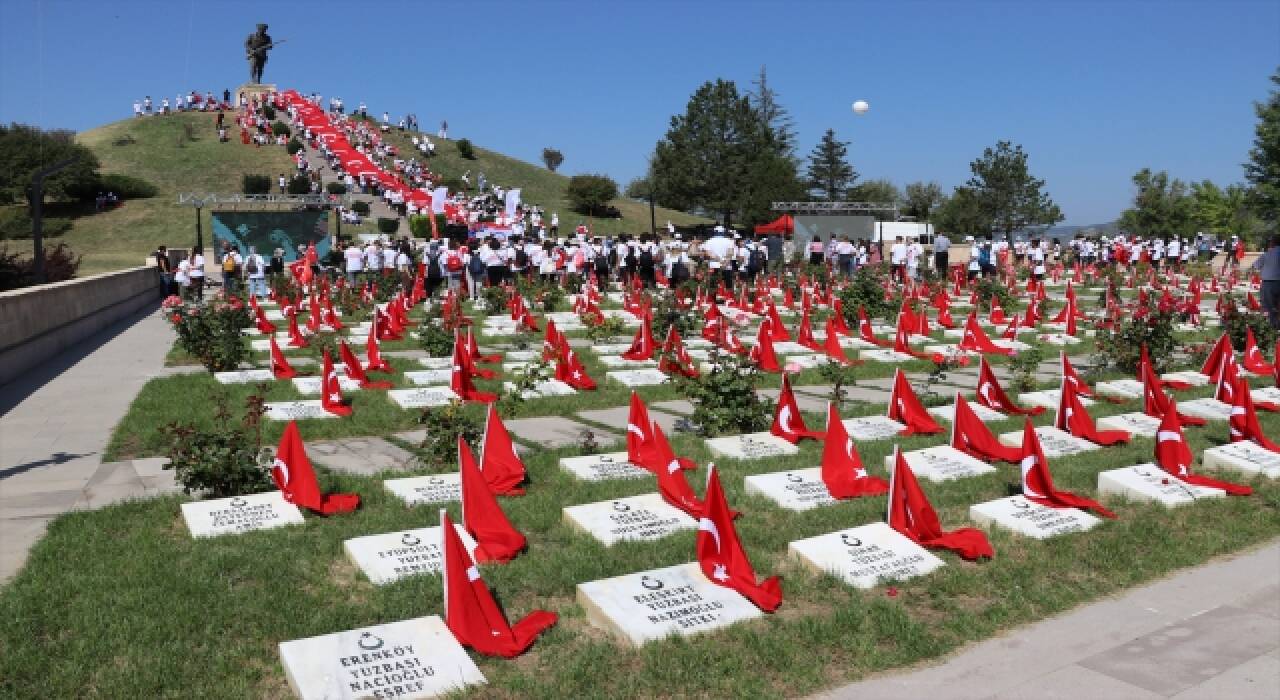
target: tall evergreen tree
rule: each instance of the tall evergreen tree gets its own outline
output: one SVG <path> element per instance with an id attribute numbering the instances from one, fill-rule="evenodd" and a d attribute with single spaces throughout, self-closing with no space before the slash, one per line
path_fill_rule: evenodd
<path id="1" fill-rule="evenodd" d="M 1278 88 L 1272 90 L 1266 102 L 1254 103 L 1258 121 L 1254 145 L 1249 153 L 1250 161 L 1244 165 L 1246 179 L 1253 187 L 1252 200 L 1256 214 L 1274 231 L 1280 222 L 1280 68 L 1269 79 Z"/>
<path id="2" fill-rule="evenodd" d="M 933 211 L 945 200 L 941 187 L 935 182 L 914 182 L 906 185 L 902 199 L 902 213 L 922 222 L 929 221 Z"/>
<path id="3" fill-rule="evenodd" d="M 807 174 L 810 189 L 819 192 L 822 199 L 831 202 L 843 200 L 857 176 L 855 169 L 847 162 L 847 150 L 848 142 L 839 141 L 836 137 L 834 130 L 829 128 L 811 153 Z"/>
<path id="4" fill-rule="evenodd" d="M 1045 182 L 1031 175 L 1027 164 L 1028 156 L 1020 145 L 1014 145 L 1007 141 L 999 141 L 994 148 L 986 148 L 981 158 L 970 163 L 972 176 L 965 185 L 972 190 L 985 218 L 992 222 L 993 232 L 998 232 L 1010 240 L 1013 233 L 1030 225 L 1057 223 L 1064 218 L 1059 208 L 1043 190 Z"/>

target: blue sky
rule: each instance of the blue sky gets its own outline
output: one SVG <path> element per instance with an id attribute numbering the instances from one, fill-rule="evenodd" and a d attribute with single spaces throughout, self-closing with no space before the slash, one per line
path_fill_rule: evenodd
<path id="1" fill-rule="evenodd" d="M 700 82 L 722 76 L 747 87 L 762 65 L 796 123 L 804 156 L 828 126 L 851 143 L 850 158 L 861 177 L 937 181 L 948 189 L 968 178 L 968 163 L 1000 138 L 1022 143 L 1071 225 L 1111 221 L 1131 201 L 1131 174 L 1146 166 L 1186 179 L 1237 182 L 1253 136 L 1252 102 L 1267 95 L 1268 77 L 1280 64 L 1280 2 L 1212 2 L 628 2 L 422 3 L 376 2 L 41 2 L 0 0 L 0 119 L 80 130 L 128 116 L 134 98 L 172 96 L 180 91 L 234 88 L 248 75 L 240 44 L 258 21 L 268 22 L 275 39 L 288 39 L 269 59 L 266 81 L 368 104 L 373 112 L 414 113 L 432 130 L 445 117 L 452 135 L 537 163 L 544 145 L 564 151 L 563 173 L 605 172 L 623 184 L 643 171 L 651 148 Z M 855 118 L 849 104 L 857 98 L 870 101 L 871 113 Z"/>

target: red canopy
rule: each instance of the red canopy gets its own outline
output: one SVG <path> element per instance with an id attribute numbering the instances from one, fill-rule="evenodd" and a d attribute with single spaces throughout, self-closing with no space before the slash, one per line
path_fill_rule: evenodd
<path id="1" fill-rule="evenodd" d="M 782 233 L 787 234 L 794 233 L 794 218 L 789 214 L 785 214 L 772 222 L 754 227 L 755 233 Z"/>

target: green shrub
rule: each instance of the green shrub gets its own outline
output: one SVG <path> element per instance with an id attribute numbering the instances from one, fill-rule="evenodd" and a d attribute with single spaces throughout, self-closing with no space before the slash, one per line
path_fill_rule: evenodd
<path id="1" fill-rule="evenodd" d="M 4 291 L 29 286 L 35 284 L 33 258 L 17 252 L 10 253 L 5 245 L 0 245 L 0 291 Z M 74 278 L 80 265 L 82 256 L 74 254 L 65 243 L 60 243 L 56 246 L 46 248 L 44 270 L 46 283 L 58 282 Z"/>
<path id="2" fill-rule="evenodd" d="M 299 174 L 294 176 L 288 180 L 286 188 L 287 193 L 293 195 L 303 195 L 311 193 L 311 181 L 307 176 Z"/>
<path id="3" fill-rule="evenodd" d="M 468 160 L 474 160 L 475 157 L 473 144 L 468 139 L 464 138 L 456 141 L 456 146 L 461 157 Z"/>
<path id="4" fill-rule="evenodd" d="M 399 227 L 399 220 L 395 218 L 383 217 L 377 217 L 377 227 L 380 232 L 386 234 L 393 234 L 397 232 Z"/>
<path id="5" fill-rule="evenodd" d="M 409 228 L 414 238 L 431 238 L 432 231 L 431 224 L 430 215 L 413 214 L 408 217 Z"/>
<path id="6" fill-rule="evenodd" d="M 1167 371 L 1172 363 L 1175 344 L 1173 333 L 1174 315 L 1168 312 L 1146 312 L 1141 310 L 1123 318 L 1110 330 L 1098 330 L 1096 341 L 1098 352 L 1094 359 L 1096 365 L 1113 367 L 1132 375 L 1137 369 L 1142 346 L 1146 345 L 1155 370 L 1159 373 Z"/>
<path id="7" fill-rule="evenodd" d="M 247 397 L 245 417 L 237 424 L 232 421 L 226 393 L 215 394 L 215 426 L 211 429 L 200 429 L 191 424 L 170 423 L 159 431 L 171 440 L 167 455 L 170 461 L 163 468 L 175 470 L 175 479 L 187 494 L 198 493 L 215 499 L 262 492 L 274 488 L 270 475 L 272 452 L 262 449 L 261 420 L 266 408 L 261 394 L 266 392 L 266 385 L 259 385 L 257 394 Z"/>
<path id="8" fill-rule="evenodd" d="M 204 304 L 166 304 L 161 311 L 177 331 L 179 344 L 188 354 L 197 358 L 211 372 L 236 370 L 241 362 L 249 357 L 249 349 L 240 330 L 252 324 L 252 318 L 248 307 L 236 297 L 226 300 L 217 297 Z"/>
<path id="9" fill-rule="evenodd" d="M 295 137 L 291 137 L 286 145 L 286 152 L 290 155 L 295 155 L 304 148 L 303 144 Z"/>
<path id="10" fill-rule="evenodd" d="M 698 433 L 705 436 L 759 431 L 768 427 L 770 420 L 768 407 L 756 392 L 759 371 L 741 356 L 711 349 L 711 370 L 694 379 L 680 379 L 684 391 L 696 407 L 690 419 L 698 426 Z"/>
<path id="11" fill-rule="evenodd" d="M 566 190 L 566 196 L 575 211 L 590 215 L 597 215 L 605 210 L 611 200 L 618 196 L 618 188 L 617 183 L 606 175 L 592 174 L 574 175 L 570 180 Z"/>
<path id="12" fill-rule="evenodd" d="M 340 182 L 331 182 L 326 184 L 325 189 L 329 194 L 336 195 L 341 195 L 346 194 L 347 190 L 346 185 Z"/>
<path id="13" fill-rule="evenodd" d="M 836 293 L 841 300 L 846 323 L 851 327 L 856 327 L 859 307 L 863 308 L 870 318 L 885 318 L 896 312 L 898 307 L 895 301 L 885 299 L 884 286 L 886 275 L 885 266 L 881 264 L 863 266 L 856 271 L 848 284 Z"/>
<path id="14" fill-rule="evenodd" d="M 351 210 L 354 212 L 363 216 L 367 216 L 370 212 L 370 206 L 368 202 L 363 200 L 357 200 L 351 203 Z"/>
<path id="15" fill-rule="evenodd" d="M 499 315 L 505 312 L 508 295 L 505 289 L 501 286 L 487 286 L 482 288 L 481 292 L 481 296 L 485 304 L 485 311 L 487 316 Z"/>
<path id="16" fill-rule="evenodd" d="M 482 408 L 478 405 L 453 401 L 446 406 L 424 409 L 419 418 L 419 423 L 425 428 L 426 436 L 419 446 L 425 466 L 438 472 L 456 472 L 458 467 L 458 438 L 462 437 L 474 450 L 482 434 Z"/>
<path id="17" fill-rule="evenodd" d="M 67 188 L 67 195 L 82 202 L 93 202 L 100 193 L 112 192 L 121 200 L 143 199 L 153 197 L 158 194 L 158 188 L 151 183 L 138 177 L 122 174 L 102 174 L 91 180 L 78 182 Z"/>
<path id="18" fill-rule="evenodd" d="M 1038 347 L 1034 346 L 1021 351 L 1009 358 L 1009 367 L 1012 374 L 1011 385 L 1016 391 L 1030 391 L 1036 388 L 1035 374 L 1039 365 L 1044 358 L 1042 350 Z"/>
<path id="19" fill-rule="evenodd" d="M 429 318 L 422 323 L 419 328 L 419 345 L 430 357 L 444 357 L 451 355 L 454 345 L 454 333 L 446 329 L 442 320 L 438 318 Z"/>
<path id="20" fill-rule="evenodd" d="M 276 136 L 288 136 L 291 134 L 291 130 L 287 125 L 280 121 L 275 121 L 271 126 L 272 134 Z"/>
<path id="21" fill-rule="evenodd" d="M 1020 305 L 1016 298 L 1003 283 L 994 278 L 983 278 L 976 281 L 975 287 L 979 308 L 984 311 L 989 311 L 991 307 L 991 299 L 996 299 L 1003 310 L 1007 312 L 1016 311 Z"/>
<path id="22" fill-rule="evenodd" d="M 1246 343 L 1247 328 L 1252 330 L 1257 344 L 1264 355 L 1270 354 L 1276 340 L 1276 331 L 1271 326 L 1265 314 L 1249 311 L 1234 304 L 1229 304 L 1224 308 L 1221 320 L 1223 331 L 1230 337 L 1233 347 L 1243 350 Z"/>
<path id="23" fill-rule="evenodd" d="M 252 195 L 267 194 L 271 192 L 271 179 L 268 175 L 254 174 L 244 174 L 242 177 L 242 190 L 244 194 Z"/>

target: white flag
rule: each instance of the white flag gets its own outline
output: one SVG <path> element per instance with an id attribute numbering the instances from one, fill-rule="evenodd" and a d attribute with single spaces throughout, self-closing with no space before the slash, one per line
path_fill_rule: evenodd
<path id="1" fill-rule="evenodd" d="M 445 212 L 445 205 L 448 195 L 448 188 L 441 186 L 435 189 L 432 193 L 431 199 L 432 203 L 432 213 L 439 214 Z"/>
<path id="2" fill-rule="evenodd" d="M 521 191 L 519 188 L 508 190 L 506 194 L 505 205 L 505 213 L 508 218 L 514 218 L 516 211 L 521 201 L 520 197 Z"/>

